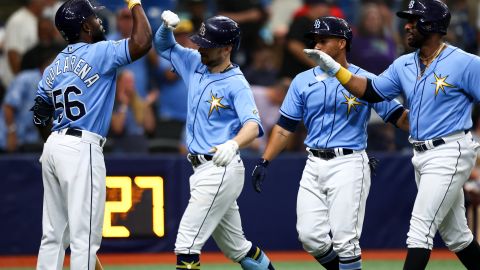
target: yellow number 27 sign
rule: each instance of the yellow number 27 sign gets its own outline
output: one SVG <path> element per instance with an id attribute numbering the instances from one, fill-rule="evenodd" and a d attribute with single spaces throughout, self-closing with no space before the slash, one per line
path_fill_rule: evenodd
<path id="1" fill-rule="evenodd" d="M 151 189 L 152 197 L 152 226 L 154 234 L 159 237 L 163 237 L 165 233 L 164 214 L 164 191 L 163 178 L 158 176 L 136 176 L 132 182 L 132 177 L 124 176 L 108 176 L 106 179 L 106 186 L 109 190 L 114 192 L 107 193 L 107 200 L 105 206 L 105 211 L 103 227 L 103 237 L 130 237 L 130 231 L 126 226 L 120 225 L 113 225 L 112 219 L 114 215 L 126 215 L 132 211 L 132 207 L 140 200 L 143 190 Z"/>

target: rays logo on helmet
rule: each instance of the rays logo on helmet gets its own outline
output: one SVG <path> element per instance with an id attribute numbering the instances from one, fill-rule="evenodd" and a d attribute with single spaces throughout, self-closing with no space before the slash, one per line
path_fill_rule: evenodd
<path id="1" fill-rule="evenodd" d="M 414 6 L 415 0 L 411 0 L 408 6 L 409 9 L 412 9 Z"/>
<path id="2" fill-rule="evenodd" d="M 202 23 L 200 28 L 199 31 L 199 35 L 204 36 L 206 31 L 205 26 L 205 25 L 206 24 Z"/>
<path id="3" fill-rule="evenodd" d="M 314 23 L 314 28 L 316 29 L 320 28 L 321 24 L 320 20 L 318 19 L 316 19 Z"/>

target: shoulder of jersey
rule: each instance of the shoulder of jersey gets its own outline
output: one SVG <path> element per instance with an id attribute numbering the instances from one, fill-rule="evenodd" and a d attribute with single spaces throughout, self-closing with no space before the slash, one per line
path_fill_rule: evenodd
<path id="1" fill-rule="evenodd" d="M 294 79 L 296 81 L 306 83 L 307 81 L 314 80 L 316 76 L 324 74 L 320 69 L 317 69 L 317 67 L 313 67 L 315 68 L 312 68 L 297 74 Z"/>

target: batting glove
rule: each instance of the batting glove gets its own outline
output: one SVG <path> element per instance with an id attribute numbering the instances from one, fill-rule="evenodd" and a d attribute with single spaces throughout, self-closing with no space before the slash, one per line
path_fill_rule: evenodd
<path id="1" fill-rule="evenodd" d="M 215 152 L 215 153 L 212 159 L 213 163 L 217 166 L 225 166 L 229 164 L 232 160 L 236 154 L 239 148 L 239 146 L 237 142 L 233 140 L 229 140 L 223 144 L 214 147 L 211 152 Z"/>
<path id="2" fill-rule="evenodd" d="M 269 166 L 269 161 L 264 159 L 260 159 L 257 163 L 252 173 L 252 183 L 254 188 L 256 192 L 260 193 L 262 190 L 262 185 L 264 180 L 265 180 L 267 169 L 268 164 Z"/>
<path id="3" fill-rule="evenodd" d="M 326 73 L 331 77 L 335 76 L 342 66 L 332 58 L 332 57 L 325 53 L 319 50 L 313 49 L 304 49 L 304 53 L 310 58 Z"/>
<path id="4" fill-rule="evenodd" d="M 141 5 L 141 0 L 125 0 L 125 1 L 127 4 L 129 9 L 131 10 L 133 7 L 137 5 Z"/>
<path id="5" fill-rule="evenodd" d="M 180 21 L 178 15 L 173 12 L 169 10 L 164 10 L 161 16 L 161 17 L 166 27 L 173 31 L 177 26 Z"/>

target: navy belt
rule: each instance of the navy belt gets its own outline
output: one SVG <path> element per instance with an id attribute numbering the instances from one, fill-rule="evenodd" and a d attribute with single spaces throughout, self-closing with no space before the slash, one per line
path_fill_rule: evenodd
<path id="1" fill-rule="evenodd" d="M 337 157 L 337 154 L 335 150 L 333 149 L 310 149 L 309 151 L 311 152 L 313 156 L 326 160 L 329 160 L 334 158 Z M 341 152 L 342 150 L 343 155 L 348 155 L 353 153 L 354 151 L 355 150 L 344 148 L 340 148 Z"/>
<path id="2" fill-rule="evenodd" d="M 415 143 L 413 144 L 413 148 L 418 152 L 424 152 L 428 150 L 429 150 L 428 146 L 423 142 L 419 143 Z M 438 139 L 432 140 L 432 144 L 434 148 L 435 147 L 445 144 L 445 142 L 442 138 Z"/>
<path id="3" fill-rule="evenodd" d="M 188 154 L 187 157 L 189 161 L 192 165 L 193 167 L 197 167 L 202 164 L 208 161 L 211 161 L 213 157 L 214 156 L 206 155 L 202 155 Z"/>

